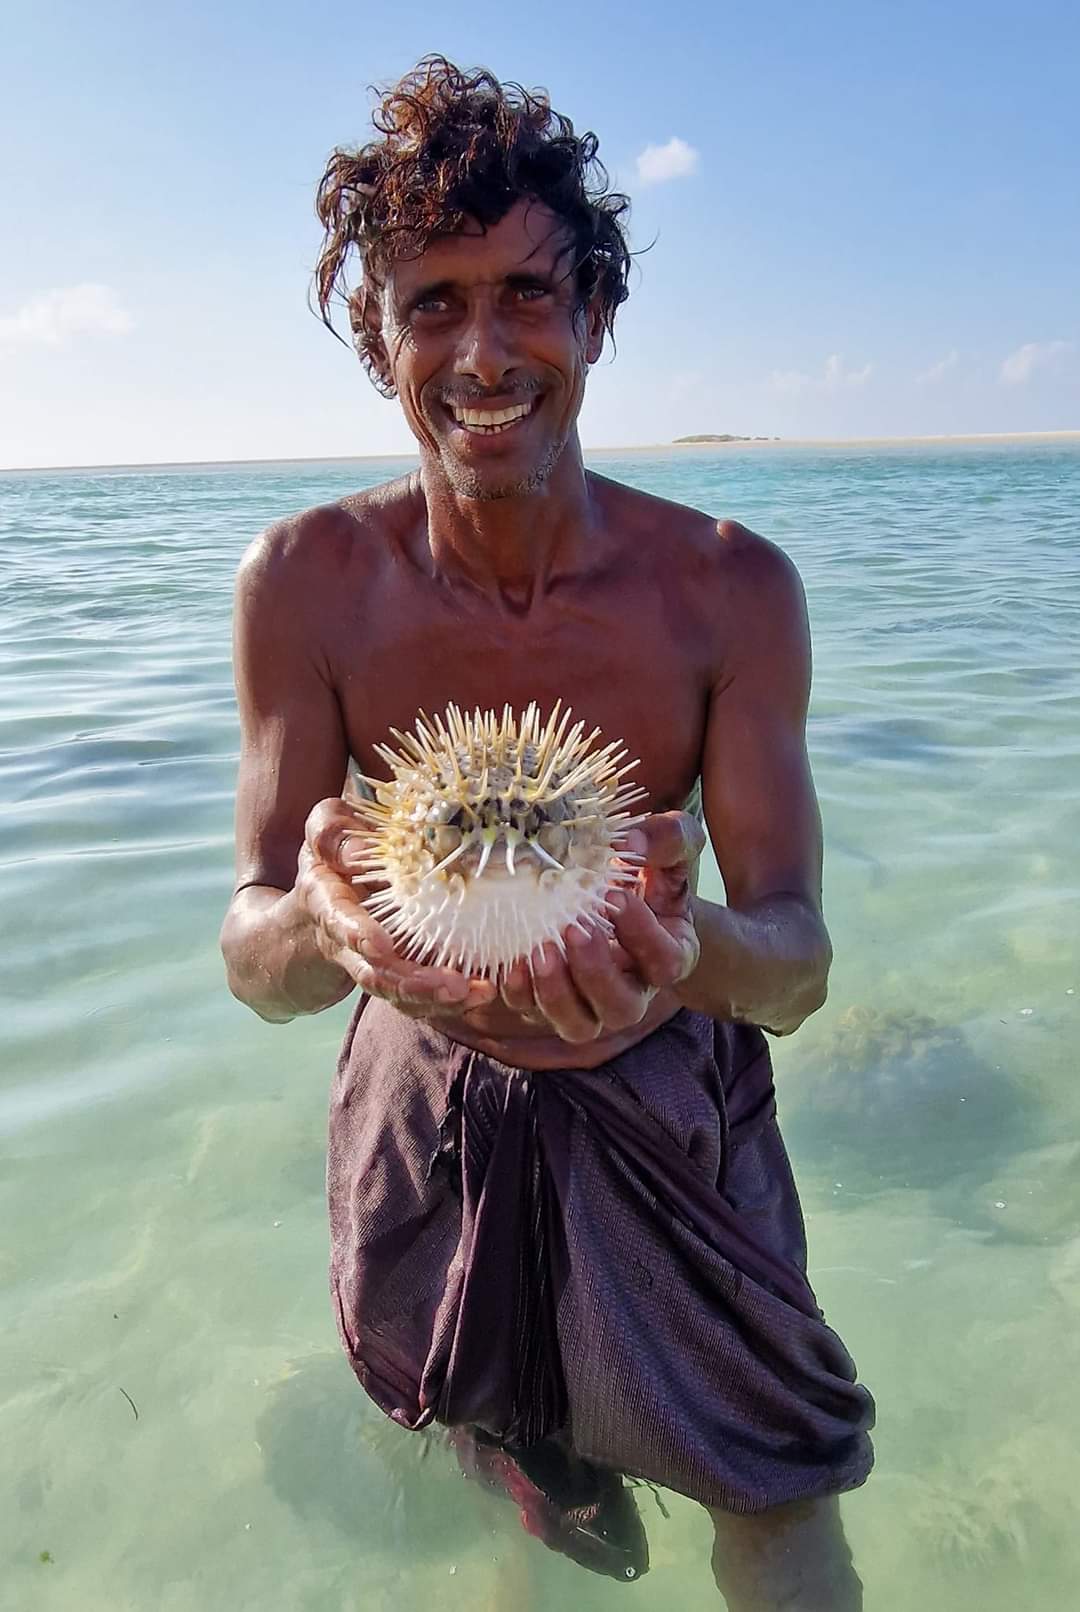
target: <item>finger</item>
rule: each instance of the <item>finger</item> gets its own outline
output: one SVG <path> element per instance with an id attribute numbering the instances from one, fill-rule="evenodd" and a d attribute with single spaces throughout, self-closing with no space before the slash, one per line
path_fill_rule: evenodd
<path id="1" fill-rule="evenodd" d="M 507 1007 L 518 1013 L 524 1013 L 535 1007 L 531 981 L 525 961 L 518 961 L 504 974 L 500 988 L 500 996 Z"/>
<path id="2" fill-rule="evenodd" d="M 536 1001 L 531 977 L 526 960 L 518 960 L 504 975 L 500 991 L 501 998 L 507 1007 L 529 1023 L 544 1024 L 545 1018 Z"/>
<path id="3" fill-rule="evenodd" d="M 670 920 L 689 919 L 691 911 L 689 901 L 691 890 L 687 864 L 671 868 L 658 869 L 646 867 L 636 892 L 660 921 L 670 927 Z"/>
<path id="4" fill-rule="evenodd" d="M 575 987 L 605 1030 L 622 1030 L 640 1022 L 655 992 L 634 973 L 622 969 L 607 936 L 598 930 L 586 935 L 572 928 L 565 932 L 568 968 Z"/>
<path id="5" fill-rule="evenodd" d="M 536 1003 L 561 1039 L 573 1043 L 585 1043 L 593 1041 L 601 1031 L 601 1024 L 577 991 L 565 961 L 554 944 L 546 944 L 533 953 L 530 962 Z"/>
<path id="6" fill-rule="evenodd" d="M 692 863 L 700 856 L 706 842 L 704 829 L 696 817 L 682 810 L 650 815 L 626 836 L 626 850 L 643 856 L 650 867 L 671 867 L 681 863 Z"/>
<path id="7" fill-rule="evenodd" d="M 362 853 L 366 826 L 357 809 L 340 799 L 329 799 L 318 803 L 312 810 L 305 825 L 305 842 L 316 859 L 340 871 L 346 867 L 345 852 L 348 842 L 353 841 L 350 848 L 351 860 L 355 865 Z"/>
<path id="8" fill-rule="evenodd" d="M 471 1011 L 495 1001 L 497 993 L 492 981 L 472 978 L 452 969 L 427 966 L 401 956 L 389 931 L 371 915 L 353 884 L 324 862 L 318 861 L 307 845 L 301 851 L 298 884 L 302 885 L 304 900 L 322 939 L 322 949 L 368 993 L 392 1001 L 404 1011 L 414 1010 L 431 1015 Z"/>
<path id="9" fill-rule="evenodd" d="M 302 872 L 298 881 L 302 887 L 303 900 L 317 927 L 333 945 L 358 950 L 362 941 L 370 932 L 375 921 L 363 906 L 362 899 L 350 883 L 324 864 L 314 863 Z"/>
<path id="10" fill-rule="evenodd" d="M 497 993 L 491 980 L 467 977 L 453 970 L 416 965 L 391 953 L 387 956 L 381 940 L 375 939 L 370 943 L 365 941 L 361 948 L 361 958 L 365 971 L 362 983 L 370 993 L 392 1001 L 406 1010 L 413 1009 L 434 1015 L 472 1011 L 493 1001 Z"/>
<path id="11" fill-rule="evenodd" d="M 361 942 L 359 949 L 363 958 L 372 968 L 378 980 L 380 990 L 392 992 L 404 1001 L 445 1006 L 458 1006 L 470 997 L 482 996 L 486 1000 L 493 1000 L 496 994 L 494 985 L 488 980 L 473 979 L 453 968 L 425 964 L 403 957 L 396 951 L 393 937 L 369 915 L 370 929 Z"/>
<path id="12" fill-rule="evenodd" d="M 618 940 L 632 958 L 642 981 L 657 988 L 678 984 L 689 973 L 696 959 L 696 945 L 693 931 L 690 927 L 685 938 L 677 938 L 669 932 L 641 898 L 620 896 L 609 901 L 609 909 Z"/>
<path id="13" fill-rule="evenodd" d="M 327 942 L 327 948 L 366 991 L 407 1005 L 462 1010 L 491 1002 L 497 993 L 490 981 L 471 979 L 456 970 L 422 965 L 399 955 L 393 936 L 367 911 L 353 886 L 324 865 L 316 864 L 305 874 L 307 905 Z"/>

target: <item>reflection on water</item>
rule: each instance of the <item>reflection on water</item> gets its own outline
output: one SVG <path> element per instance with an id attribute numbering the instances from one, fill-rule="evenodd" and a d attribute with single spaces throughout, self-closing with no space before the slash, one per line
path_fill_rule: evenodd
<path id="1" fill-rule="evenodd" d="M 586 1574 L 525 1537 L 512 1506 L 465 1478 L 442 1439 L 402 1433 L 365 1401 L 338 1350 L 326 1288 L 323 1177 L 326 1091 L 347 1008 L 281 1029 L 263 1025 L 226 996 L 215 937 L 229 876 L 235 728 L 227 655 L 231 572 L 248 537 L 281 512 L 332 497 L 398 466 L 293 466 L 0 477 L 0 801 L 0 894 L 8 931 L 0 1053 L 0 1507 L 6 1549 L 0 1607 L 47 1612 L 444 1609 L 670 1607 L 711 1605 L 708 1522 L 698 1507 L 638 1490 L 653 1566 L 634 1590 Z M 844 1508 L 872 1612 L 1063 1612 L 1079 1574 L 1080 1399 L 1080 1090 L 1076 1084 L 1080 790 L 1080 452 L 1004 449 L 689 453 L 602 461 L 601 469 L 777 534 L 801 564 L 814 616 L 817 672 L 810 736 L 829 840 L 825 898 L 838 952 L 829 1004 L 795 1037 L 774 1045 L 782 1120 L 804 1196 L 815 1290 L 878 1399 L 878 1470 Z"/>

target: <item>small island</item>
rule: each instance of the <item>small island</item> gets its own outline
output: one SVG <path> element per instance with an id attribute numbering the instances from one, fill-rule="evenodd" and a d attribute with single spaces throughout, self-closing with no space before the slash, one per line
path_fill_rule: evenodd
<path id="1" fill-rule="evenodd" d="M 726 434 L 700 434 L 681 437 L 673 440 L 674 445 L 742 442 L 759 441 L 780 441 L 780 437 L 754 436 L 755 437 L 724 433 Z"/>

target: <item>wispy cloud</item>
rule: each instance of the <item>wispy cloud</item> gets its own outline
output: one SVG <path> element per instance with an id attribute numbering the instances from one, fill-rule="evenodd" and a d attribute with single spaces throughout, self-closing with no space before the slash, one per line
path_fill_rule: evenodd
<path id="1" fill-rule="evenodd" d="M 1003 383 L 1015 385 L 1026 383 L 1037 369 L 1052 367 L 1074 349 L 1075 343 L 1065 340 L 1053 340 L 1042 342 L 1028 342 L 1006 357 L 1001 366 L 1000 378 Z"/>
<path id="2" fill-rule="evenodd" d="M 769 378 L 770 387 L 780 395 L 795 396 L 810 390 L 831 393 L 860 387 L 869 379 L 874 369 L 870 362 L 857 369 L 848 369 L 840 355 L 832 354 L 825 361 L 821 371 L 816 375 L 797 370 L 773 371 Z"/>
<path id="3" fill-rule="evenodd" d="M 28 301 L 13 314 L 0 317 L 0 346 L 61 346 L 73 337 L 91 333 L 113 335 L 123 334 L 133 329 L 134 321 L 107 285 L 84 283 L 74 286 L 49 290 Z"/>
<path id="4" fill-rule="evenodd" d="M 796 370 L 773 371 L 769 378 L 769 383 L 772 389 L 782 395 L 796 396 L 807 390 L 813 384 L 811 376 L 804 372 Z"/>
<path id="5" fill-rule="evenodd" d="M 825 364 L 823 383 L 826 391 L 834 391 L 846 388 L 854 388 L 864 385 L 872 373 L 872 364 L 868 363 L 858 370 L 846 369 L 840 356 L 835 354 L 828 357 Z"/>
<path id="6" fill-rule="evenodd" d="M 941 380 L 946 374 L 955 369 L 959 361 L 959 355 L 957 349 L 952 349 L 944 357 L 916 376 L 916 381 L 921 384 L 932 384 Z"/>
<path id="7" fill-rule="evenodd" d="M 655 184 L 690 175 L 698 169 L 700 162 L 699 152 L 677 136 L 673 136 L 664 146 L 649 145 L 637 156 L 636 163 L 638 179 L 643 184 Z"/>

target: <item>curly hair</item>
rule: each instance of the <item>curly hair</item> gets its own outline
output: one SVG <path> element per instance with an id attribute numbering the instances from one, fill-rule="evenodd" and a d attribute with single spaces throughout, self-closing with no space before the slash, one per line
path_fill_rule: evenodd
<path id="1" fill-rule="evenodd" d="M 630 257 L 625 222 L 630 206 L 627 196 L 609 189 L 608 174 L 597 157 L 598 141 L 593 133 L 576 134 L 571 120 L 553 111 L 546 92 L 498 81 L 487 69 L 464 73 L 442 56 L 428 56 L 381 97 L 371 119 L 380 137 L 361 147 L 335 149 L 317 188 L 316 211 L 325 233 L 314 276 L 318 311 L 331 331 L 334 299 L 345 302 L 357 348 L 371 379 L 383 392 L 393 392 L 378 368 L 379 340 L 364 317 L 394 261 L 420 255 L 434 237 L 460 231 L 471 220 L 485 229 L 501 221 L 519 199 L 540 201 L 565 224 L 581 306 L 597 296 L 607 332 L 612 335 L 616 309 L 626 299 Z M 360 284 L 351 290 L 345 277 L 351 252 L 356 252 L 362 271 Z"/>

